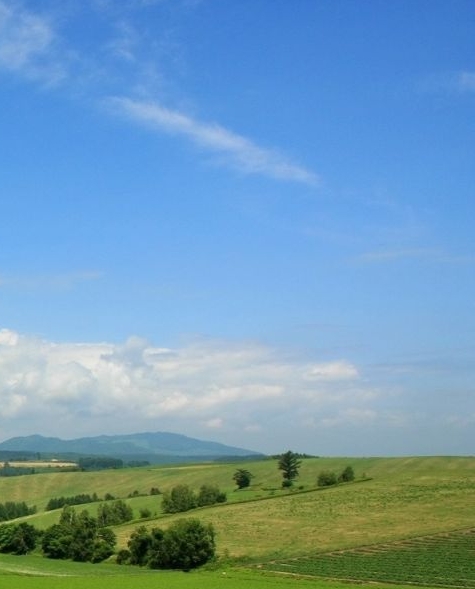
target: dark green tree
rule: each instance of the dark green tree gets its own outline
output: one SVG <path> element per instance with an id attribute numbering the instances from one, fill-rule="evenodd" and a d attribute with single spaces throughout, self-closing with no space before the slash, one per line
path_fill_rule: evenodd
<path id="1" fill-rule="evenodd" d="M 181 484 L 172 488 L 170 492 L 165 492 L 163 495 L 162 504 L 162 508 L 165 513 L 175 513 L 187 511 L 196 507 L 197 505 L 197 499 L 193 491 L 188 485 Z"/>
<path id="2" fill-rule="evenodd" d="M 130 555 L 129 560 L 130 564 L 142 566 L 147 565 L 149 557 L 149 552 L 152 542 L 152 537 L 145 526 L 139 526 L 131 535 L 128 542 L 128 548 Z"/>
<path id="3" fill-rule="evenodd" d="M 339 482 L 350 482 L 354 480 L 355 478 L 354 470 L 351 466 L 347 466 L 338 477 Z"/>
<path id="4" fill-rule="evenodd" d="M 201 566 L 210 560 L 215 554 L 214 530 L 211 524 L 202 524 L 198 519 L 183 519 L 177 521 L 162 533 L 156 530 L 150 553 L 149 564 L 150 568 L 190 570 Z"/>
<path id="5" fill-rule="evenodd" d="M 248 470 L 244 469 L 237 469 L 233 476 L 233 479 L 239 489 L 241 489 L 249 487 L 253 476 Z"/>
<path id="6" fill-rule="evenodd" d="M 225 493 L 219 490 L 219 488 L 215 485 L 205 484 L 201 486 L 197 499 L 197 505 L 200 506 L 212 505 L 218 503 L 222 503 L 226 502 L 227 498 Z"/>
<path id="7" fill-rule="evenodd" d="M 35 548 L 38 535 L 37 530 L 29 524 L 23 522 L 19 524 L 7 524 L 0 526 L 0 552 L 18 555 L 23 555 L 29 553 Z"/>
<path id="8" fill-rule="evenodd" d="M 115 535 L 109 528 L 101 527 L 96 518 L 92 517 L 86 510 L 77 515 L 73 508 L 68 507 L 63 510 L 59 523 L 51 526 L 45 530 L 42 540 L 42 548 L 45 555 L 50 558 L 65 559 L 70 559 L 81 562 L 100 562 L 113 554 L 116 541 Z"/>
<path id="9" fill-rule="evenodd" d="M 279 456 L 278 463 L 278 467 L 282 472 L 283 482 L 283 486 L 290 486 L 298 475 L 301 462 L 299 459 L 297 454 L 289 450 Z"/>

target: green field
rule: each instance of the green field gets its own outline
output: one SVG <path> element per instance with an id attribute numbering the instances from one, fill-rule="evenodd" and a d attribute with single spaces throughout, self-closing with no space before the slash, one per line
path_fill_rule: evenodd
<path id="1" fill-rule="evenodd" d="M 266 570 L 277 571 L 286 575 L 316 577 L 349 581 L 357 581 L 399 583 L 407 583 L 437 587 L 475 587 L 475 530 L 466 530 L 417 538 L 386 544 L 368 546 L 355 549 L 326 553 L 309 557 L 265 563 L 259 567 Z"/>
<path id="2" fill-rule="evenodd" d="M 228 503 L 186 513 L 215 526 L 219 561 L 217 569 L 192 573 L 163 573 L 113 565 L 89 565 L 51 561 L 38 556 L 16 557 L 0 554 L 0 578 L 8 576 L 8 588 L 41 587 L 68 589 L 99 586 L 103 575 L 114 576 L 113 584 L 119 588 L 156 586 L 177 587 L 242 587 L 252 580 L 252 587 L 296 586 L 327 587 L 336 586 L 323 578 L 392 582 L 398 584 L 419 583 L 433 585 L 474 587 L 474 575 L 467 553 L 475 563 L 475 534 L 439 534 L 475 528 L 475 459 L 470 457 L 423 457 L 419 458 L 318 458 L 304 460 L 293 491 L 283 491 L 276 460 L 264 460 L 239 463 L 150 467 L 97 472 L 57 472 L 0 479 L 0 502 L 23 501 L 38 507 L 38 513 L 26 519 L 42 529 L 57 521 L 60 511 L 43 512 L 50 497 L 97 493 L 101 497 L 108 493 L 127 500 L 134 509 L 135 521 L 115 528 L 119 548 L 125 547 L 131 532 L 140 524 L 164 527 L 183 515 L 166 515 L 161 512 L 161 497 L 148 494 L 153 486 L 165 491 L 182 482 L 197 490 L 204 483 L 216 484 L 228 494 Z M 316 488 L 317 474 L 324 469 L 339 471 L 350 464 L 356 472 L 356 482 L 323 489 Z M 242 466 L 254 474 L 252 488 L 236 492 L 232 479 L 233 472 Z M 451 569 L 447 564 L 440 574 L 431 573 L 438 568 L 429 564 L 418 571 L 407 563 L 412 559 L 416 564 L 436 562 L 439 567 L 450 560 L 459 564 Z M 156 516 L 144 522 L 139 519 L 139 510 L 146 507 Z M 421 539 L 428 536 L 451 539 L 450 546 Z M 94 513 L 98 503 L 76 507 Z M 142 496 L 126 498 L 136 491 Z M 308 580 L 301 575 L 322 577 Z M 442 554 L 451 556 L 443 561 Z M 283 577 L 278 571 L 289 573 Z"/>

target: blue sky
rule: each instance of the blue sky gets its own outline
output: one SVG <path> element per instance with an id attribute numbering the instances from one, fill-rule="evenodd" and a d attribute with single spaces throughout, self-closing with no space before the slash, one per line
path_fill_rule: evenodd
<path id="1" fill-rule="evenodd" d="M 0 439 L 35 433 L 62 437 L 167 430 L 272 453 L 289 449 L 324 455 L 472 454 L 475 435 L 475 248 L 474 217 L 475 6 L 471 1 L 244 0 L 237 2 L 209 0 L 0 0 Z"/>

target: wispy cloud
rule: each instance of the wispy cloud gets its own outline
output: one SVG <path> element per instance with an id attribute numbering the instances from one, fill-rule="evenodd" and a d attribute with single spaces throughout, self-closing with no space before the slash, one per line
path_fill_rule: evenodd
<path id="1" fill-rule="evenodd" d="M 421 91 L 431 93 L 438 93 L 455 95 L 475 92 L 475 72 L 468 70 L 459 70 L 461 71 L 441 72 L 428 75 L 421 80 L 419 87 Z"/>
<path id="2" fill-rule="evenodd" d="M 458 78 L 458 82 L 460 90 L 464 91 L 475 92 L 475 72 L 468 71 L 464 71 L 459 73 Z"/>
<path id="3" fill-rule="evenodd" d="M 8 4 L 0 0 L 0 68 L 20 73 L 26 77 L 44 83 L 52 84 L 64 77 L 65 72 L 62 61 L 56 59 L 54 46 L 56 38 L 53 28 L 47 18 L 23 9 L 17 4 Z"/>
<path id="4" fill-rule="evenodd" d="M 101 0 L 96 4 L 101 10 L 112 11 L 113 22 L 109 28 L 110 38 L 103 40 L 99 46 L 89 48 L 85 54 L 76 47 L 71 47 L 60 29 L 56 30 L 53 26 L 54 19 L 22 8 L 20 4 L 0 1 L 0 69 L 11 71 L 42 84 L 51 85 L 61 80 L 66 80 L 82 93 L 88 92 L 90 96 L 100 97 L 114 92 L 107 88 L 108 84 L 117 84 L 121 87 L 134 88 L 142 95 L 155 95 L 156 83 L 161 80 L 160 60 L 153 49 L 157 41 L 142 36 L 122 12 L 116 16 L 111 2 Z M 183 137 L 203 149 L 215 154 L 219 162 L 247 174 L 257 174 L 277 179 L 314 185 L 319 182 L 316 174 L 286 157 L 275 150 L 258 145 L 250 139 L 229 130 L 218 124 L 202 122 L 176 110 L 166 108 L 157 102 L 148 102 L 128 97 L 114 97 L 105 99 L 111 111 L 147 126 L 159 132 Z M 123 67 L 117 70 L 117 57 Z"/>
<path id="5" fill-rule="evenodd" d="M 419 259 L 438 263 L 455 264 L 470 264 L 475 263 L 475 255 L 453 255 L 442 250 L 429 248 L 404 248 L 402 249 L 391 249 L 368 252 L 362 254 L 353 259 L 357 262 L 369 264 L 376 263 L 395 262 L 401 260 Z"/>
<path id="6" fill-rule="evenodd" d="M 4 275 L 0 274 L 0 289 L 9 288 L 26 291 L 49 290 L 69 290 L 82 283 L 98 280 L 103 276 L 102 272 L 96 271 L 79 271 L 75 272 L 69 272 L 56 274 L 34 275 L 27 276 L 25 275 Z"/>
<path id="7" fill-rule="evenodd" d="M 157 131 L 179 136 L 183 136 L 203 148 L 225 157 L 227 163 L 245 173 L 260 174 L 279 179 L 293 181 L 313 185 L 318 184 L 318 176 L 305 168 L 291 162 L 275 151 L 258 146 L 254 142 L 215 123 L 204 123 L 175 110 L 168 109 L 158 103 L 131 99 L 126 97 L 111 97 L 106 101 L 111 110 L 149 127 Z"/>

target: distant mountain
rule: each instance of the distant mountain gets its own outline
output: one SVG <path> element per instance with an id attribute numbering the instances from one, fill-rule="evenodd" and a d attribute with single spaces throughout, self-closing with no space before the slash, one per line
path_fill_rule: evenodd
<path id="1" fill-rule="evenodd" d="M 197 460 L 212 460 L 237 457 L 257 457 L 263 455 L 257 452 L 210 441 L 205 441 L 178 434 L 162 432 L 90 437 L 68 440 L 38 435 L 10 438 L 0 444 L 0 451 L 36 453 L 59 456 L 71 455 L 94 456 L 110 456 L 117 457 L 127 460 L 147 460 L 152 463 L 163 462 Z"/>

